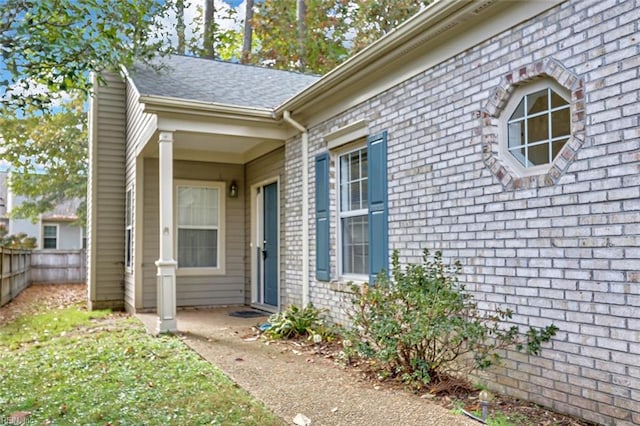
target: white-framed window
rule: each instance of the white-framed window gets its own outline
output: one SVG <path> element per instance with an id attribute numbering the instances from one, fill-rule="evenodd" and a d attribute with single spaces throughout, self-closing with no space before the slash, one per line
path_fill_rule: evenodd
<path id="1" fill-rule="evenodd" d="M 42 245 L 43 249 L 58 249 L 58 224 L 51 224 L 49 225 L 43 225 L 43 243 Z"/>
<path id="2" fill-rule="evenodd" d="M 367 165 L 368 155 L 366 145 L 338 155 L 338 174 L 339 184 L 338 188 L 340 257 L 339 268 L 341 276 L 367 280 L 369 272 L 369 251 L 368 186 Z"/>
<path id="3" fill-rule="evenodd" d="M 133 263 L 133 191 L 131 188 L 126 191 L 125 212 L 125 266 L 128 270 L 132 267 Z"/>
<path id="4" fill-rule="evenodd" d="M 571 105 L 567 90 L 551 81 L 543 80 L 524 85 L 513 94 L 501 116 L 502 128 L 501 155 L 520 175 L 532 175 L 545 171 L 565 145 L 571 136 Z"/>
<path id="5" fill-rule="evenodd" d="M 183 181 L 185 180 L 176 181 L 175 193 L 176 215 L 176 253 L 178 265 L 178 273 L 185 274 L 209 274 L 224 273 L 224 216 L 225 188 L 223 182 Z"/>

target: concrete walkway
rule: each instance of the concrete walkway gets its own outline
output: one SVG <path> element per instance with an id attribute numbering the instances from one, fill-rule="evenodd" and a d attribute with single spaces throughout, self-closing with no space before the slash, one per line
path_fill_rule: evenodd
<path id="1" fill-rule="evenodd" d="M 225 372 L 231 379 L 282 418 L 285 425 L 295 424 L 293 420 L 296 415 L 302 414 L 311 420 L 311 425 L 350 425 L 383 426 L 406 425 L 463 425 L 476 426 L 480 424 L 465 417 L 451 414 L 448 410 L 432 402 L 406 392 L 375 387 L 373 383 L 362 380 L 352 373 L 319 356 L 297 355 L 281 344 L 267 344 L 260 340 L 251 339 L 251 327 L 266 322 L 268 316 L 246 319 L 229 316 L 229 312 L 251 309 L 246 307 L 220 309 L 179 311 L 178 316 L 178 330 L 185 338 L 185 343 L 207 360 Z M 155 314 L 137 314 L 149 330 L 154 330 L 157 318 Z"/>

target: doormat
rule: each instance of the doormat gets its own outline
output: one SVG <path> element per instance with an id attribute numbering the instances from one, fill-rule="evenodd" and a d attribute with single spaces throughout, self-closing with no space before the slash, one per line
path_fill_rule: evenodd
<path id="1" fill-rule="evenodd" d="M 234 311 L 229 313 L 230 316 L 242 318 L 254 318 L 267 316 L 266 312 L 257 311 L 253 310 L 244 310 L 240 311 Z"/>

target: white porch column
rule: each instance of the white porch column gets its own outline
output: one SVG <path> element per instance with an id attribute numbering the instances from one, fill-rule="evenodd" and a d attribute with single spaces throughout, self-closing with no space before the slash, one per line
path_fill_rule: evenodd
<path id="1" fill-rule="evenodd" d="M 177 331 L 176 308 L 176 272 L 177 264 L 173 254 L 174 245 L 173 228 L 173 132 L 160 132 L 159 139 L 159 207 L 160 239 L 160 258 L 155 262 L 157 267 L 157 308 L 158 318 L 157 329 L 158 333 Z"/>

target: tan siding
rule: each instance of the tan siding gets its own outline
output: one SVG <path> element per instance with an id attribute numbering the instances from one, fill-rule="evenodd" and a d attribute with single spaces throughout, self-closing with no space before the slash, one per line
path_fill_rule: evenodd
<path id="1" fill-rule="evenodd" d="M 226 234 L 225 258 L 226 264 L 226 275 L 206 276 L 178 276 L 176 285 L 177 289 L 177 303 L 178 307 L 193 306 L 232 305 L 243 304 L 245 299 L 244 291 L 245 275 L 244 261 L 245 247 L 245 232 L 244 215 L 245 201 L 242 196 L 232 200 L 224 193 L 226 206 L 225 218 Z M 158 159 L 146 159 L 144 166 L 144 252 L 143 267 L 144 291 L 144 308 L 154 308 L 156 304 L 156 271 L 154 264 L 159 252 L 158 209 L 159 198 L 158 177 Z M 224 181 L 228 185 L 234 179 L 240 188 L 244 188 L 244 166 L 201 162 L 176 161 L 174 167 L 174 178 L 213 181 Z"/>
<path id="2" fill-rule="evenodd" d="M 246 248 L 245 253 L 245 303 L 250 305 L 251 299 L 251 260 L 252 252 L 250 244 L 251 236 L 251 196 L 250 192 L 251 186 L 275 178 L 279 178 L 280 214 L 279 234 L 280 242 L 280 297 L 282 301 L 284 277 L 284 253 L 283 249 L 284 245 L 284 193 L 284 148 L 280 148 L 251 162 L 246 165 L 246 189 L 244 193 L 246 207 L 245 212 L 245 230 L 246 240 L 245 244 Z"/>
<path id="3" fill-rule="evenodd" d="M 132 201 L 132 207 L 134 218 L 136 214 L 136 198 L 139 192 L 135 186 L 136 178 L 136 154 L 139 150 L 142 144 L 148 142 L 142 139 L 144 131 L 154 119 L 154 116 L 143 111 L 143 106 L 139 101 L 139 94 L 129 82 L 126 88 L 127 117 L 126 124 L 126 189 L 131 188 L 133 196 Z M 133 252 L 133 267 L 130 272 L 125 272 L 125 303 L 131 309 L 142 306 L 140 299 L 144 296 L 141 294 L 135 295 L 136 274 L 143 274 L 142 270 L 134 266 L 140 264 L 135 257 L 137 244 L 143 245 L 142 241 L 136 241 L 135 219 L 134 221 L 133 238 L 132 248 Z"/>
<path id="4" fill-rule="evenodd" d="M 123 307 L 124 221 L 124 175 L 125 145 L 125 90 L 123 82 L 116 76 L 106 75 L 107 86 L 96 86 L 96 96 L 92 104 L 92 127 L 90 147 L 89 209 L 88 216 L 89 272 L 88 277 L 92 307 L 106 306 L 119 308 Z"/>

